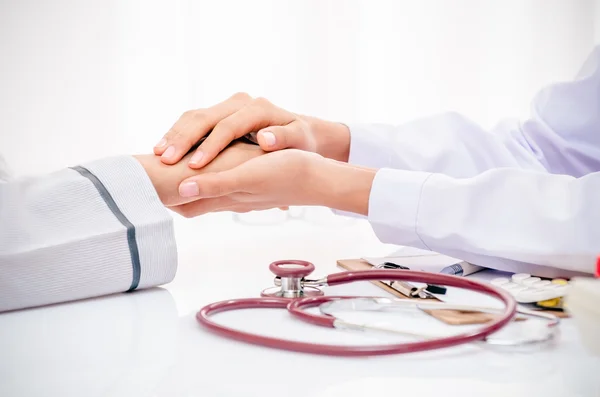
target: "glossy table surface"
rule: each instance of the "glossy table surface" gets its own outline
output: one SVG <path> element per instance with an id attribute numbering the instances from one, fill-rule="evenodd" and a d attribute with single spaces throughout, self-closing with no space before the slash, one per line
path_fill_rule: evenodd
<path id="1" fill-rule="evenodd" d="M 295 396 L 335 396 L 416 395 L 421 396 L 600 396 L 600 358 L 589 355 L 581 344 L 575 325 L 570 319 L 562 322 L 557 343 L 530 350 L 499 350 L 473 344 L 435 351 L 403 355 L 360 358 L 327 357 L 274 350 L 226 339 L 205 330 L 195 321 L 195 314 L 203 305 L 223 299 L 258 296 L 263 288 L 271 286 L 272 277 L 267 264 L 277 259 L 306 259 L 317 265 L 314 277 L 340 271 L 335 264 L 336 259 L 383 255 L 395 249 L 378 242 L 365 221 L 334 217 L 329 212 L 313 209 L 307 218 L 266 225 L 249 225 L 232 221 L 230 214 L 215 214 L 192 220 L 175 218 L 180 262 L 177 276 L 171 284 L 158 288 L 0 315 L 0 396 L 259 396 L 272 395 Z M 275 308 L 218 314 L 214 320 L 242 329 L 304 341 L 348 344 L 381 343 L 380 335 L 326 329 L 302 323 Z M 326 293 L 332 295 L 386 295 L 370 283 L 363 283 L 326 288 Z M 449 302 L 474 302 L 467 291 L 451 289 L 446 298 Z M 449 329 L 437 323 L 428 323 L 431 333 Z M 490 277 L 484 272 L 477 277 Z"/>

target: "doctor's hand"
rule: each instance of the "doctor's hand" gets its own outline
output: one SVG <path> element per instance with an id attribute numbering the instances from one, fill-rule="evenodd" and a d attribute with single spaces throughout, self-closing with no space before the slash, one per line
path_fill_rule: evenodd
<path id="1" fill-rule="evenodd" d="M 213 173 L 231 169 L 249 160 L 260 156 L 265 153 L 257 145 L 236 142 L 231 145 L 222 152 L 219 157 L 201 170 L 194 170 L 190 168 L 183 162 L 173 166 L 165 165 L 153 154 L 134 156 L 140 163 L 145 170 L 157 193 L 161 201 L 165 206 L 170 207 L 187 203 L 196 199 L 192 197 L 182 197 L 179 193 L 179 187 L 180 183 L 188 178 L 205 173 Z"/>
<path id="2" fill-rule="evenodd" d="M 171 165 L 180 162 L 187 152 L 202 138 L 208 136 L 195 151 L 194 155 L 184 159 L 192 169 L 200 169 L 215 159 L 220 152 L 236 139 L 251 134 L 263 150 L 269 152 L 290 148 L 319 153 L 323 156 L 341 161 L 348 161 L 350 138 L 348 128 L 342 124 L 296 114 L 278 107 L 263 98 L 255 99 L 244 93 L 238 93 L 228 99 L 209 108 L 186 111 L 161 140 L 154 149 L 154 153 L 160 156 L 162 162 Z"/>
<path id="3" fill-rule="evenodd" d="M 262 155 L 251 159 L 231 169 L 217 172 L 207 172 L 188 178 L 181 183 L 179 190 L 181 197 L 195 201 L 171 208 L 185 217 L 193 217 L 207 213 L 225 211 L 244 212 L 296 205 L 309 206 L 322 206 L 367 215 L 370 190 L 375 174 L 375 170 L 351 166 L 345 163 L 325 158 L 318 154 L 294 149 L 287 149 Z"/>

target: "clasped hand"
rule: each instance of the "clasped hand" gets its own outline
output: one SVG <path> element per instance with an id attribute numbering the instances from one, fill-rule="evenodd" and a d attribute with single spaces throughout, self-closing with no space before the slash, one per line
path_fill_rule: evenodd
<path id="1" fill-rule="evenodd" d="M 368 203 L 368 193 L 373 177 L 368 170 L 346 166 L 349 147 L 349 131 L 344 125 L 295 114 L 280 108 L 263 99 L 254 99 L 246 94 L 238 94 L 210 108 L 185 112 L 154 149 L 155 156 L 144 157 L 144 161 L 151 161 L 160 176 L 156 176 L 166 188 L 161 198 L 166 205 L 183 216 L 192 217 L 211 212 L 225 211 L 242 212 L 275 208 L 285 208 L 292 205 L 318 205 L 365 213 Z M 346 176 L 364 182 L 368 192 L 361 198 L 358 186 L 341 184 Z M 250 134 L 258 144 L 241 143 L 238 139 Z M 341 202 L 338 198 L 346 193 L 353 202 Z M 203 137 L 207 137 L 196 150 L 190 151 Z M 181 181 L 175 191 L 173 180 Z"/>

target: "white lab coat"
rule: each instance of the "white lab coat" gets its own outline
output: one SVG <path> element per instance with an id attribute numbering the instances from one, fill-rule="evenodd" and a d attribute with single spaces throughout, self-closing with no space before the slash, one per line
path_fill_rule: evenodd
<path id="1" fill-rule="evenodd" d="M 504 122 L 492 131 L 485 131 L 458 114 L 446 114 L 418 120 L 400 126 L 370 125 L 351 125 L 351 146 L 349 162 L 378 169 L 370 194 L 368 221 L 382 242 L 425 248 L 493 268 L 514 271 L 526 271 L 542 276 L 570 275 L 569 271 L 592 273 L 595 256 L 600 253 L 600 210 L 597 204 L 600 194 L 600 48 L 596 48 L 576 80 L 547 87 L 538 94 L 533 103 L 531 118 L 524 122 Z M 0 183 L 0 311 L 48 304 L 149 287 L 169 282 L 175 275 L 177 257 L 171 217 L 160 201 L 144 170 L 134 158 L 124 156 L 99 160 L 77 169 L 66 169 L 48 175 Z"/>
<path id="2" fill-rule="evenodd" d="M 594 272 L 595 259 L 600 253 L 600 47 L 596 47 L 574 81 L 553 84 L 541 90 L 533 100 L 530 118 L 524 122 L 512 121 L 501 122 L 493 131 L 486 131 L 459 114 L 451 113 L 422 119 L 398 126 L 376 125 L 350 125 L 351 145 L 349 162 L 378 169 L 370 195 L 368 220 L 381 241 L 431 250 L 485 266 L 508 271 L 523 271 L 550 277 Z"/>

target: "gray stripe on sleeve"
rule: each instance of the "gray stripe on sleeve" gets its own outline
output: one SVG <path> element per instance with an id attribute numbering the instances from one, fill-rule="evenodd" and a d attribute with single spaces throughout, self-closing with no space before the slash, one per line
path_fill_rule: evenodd
<path id="1" fill-rule="evenodd" d="M 98 191 L 102 198 L 114 215 L 127 230 L 127 239 L 131 258 L 133 274 L 131 286 L 127 292 L 133 291 L 138 287 L 140 280 L 141 270 L 139 250 L 137 244 L 135 227 L 126 217 L 119 208 L 110 193 L 99 179 L 86 168 L 80 166 L 70 167 L 84 177 L 91 181 Z"/>

